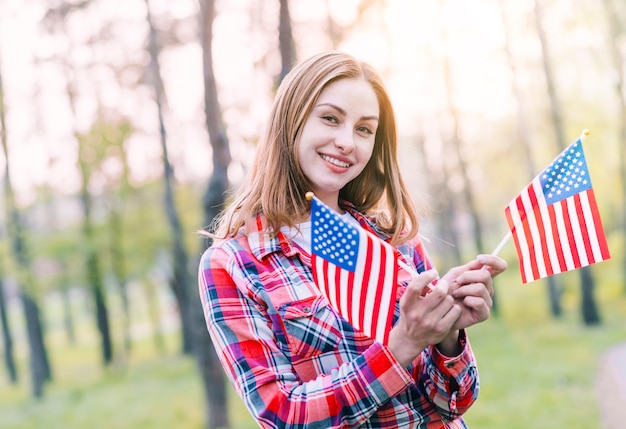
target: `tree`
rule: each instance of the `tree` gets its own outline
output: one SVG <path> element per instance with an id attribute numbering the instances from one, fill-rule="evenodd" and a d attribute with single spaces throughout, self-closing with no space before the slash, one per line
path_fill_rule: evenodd
<path id="1" fill-rule="evenodd" d="M 2 341 L 4 353 L 4 361 L 9 376 L 9 380 L 12 384 L 16 384 L 18 380 L 18 376 L 16 368 L 12 333 L 10 327 L 8 316 L 8 310 L 4 290 L 4 281 L 2 280 L 4 276 L 4 270 L 0 270 L 0 319 L 2 331 Z"/>
<path id="2" fill-rule="evenodd" d="M 475 195 L 471 185 L 471 181 L 467 173 L 467 164 L 464 155 L 460 133 L 460 114 L 457 109 L 454 100 L 454 95 L 453 80 L 451 75 L 448 56 L 445 53 L 443 66 L 446 91 L 446 96 L 447 112 L 451 119 L 452 125 L 452 133 L 447 142 L 451 146 L 452 152 L 456 158 L 457 170 L 463 180 L 462 198 L 466 208 L 470 215 L 473 225 L 472 230 L 474 241 L 474 246 L 478 253 L 483 253 L 484 251 L 482 223 L 478 212 Z"/>
<path id="3" fill-rule="evenodd" d="M 39 306 L 36 299 L 36 282 L 33 274 L 32 265 L 26 240 L 22 217 L 17 207 L 10 176 L 9 147 L 7 139 L 4 98 L 4 91 L 2 81 L 2 76 L 0 72 L 0 141 L 5 159 L 4 186 L 5 205 L 8 216 L 7 223 L 7 233 L 11 241 L 13 256 L 17 264 L 18 276 L 18 281 L 20 285 L 20 296 L 26 321 L 26 327 L 29 349 L 32 393 L 34 397 L 39 398 L 43 396 L 44 383 L 51 380 L 52 375 L 46 346 L 44 342 L 43 328 L 41 322 Z"/>
<path id="4" fill-rule="evenodd" d="M 113 347 L 104 282 L 102 265 L 100 258 L 93 216 L 93 197 L 90 191 L 92 177 L 102 162 L 105 148 L 101 144 L 104 130 L 106 126 L 96 120 L 86 133 L 80 131 L 77 125 L 74 125 L 72 131 L 78 145 L 78 167 L 81 181 L 80 198 L 83 214 L 83 220 L 82 227 L 85 263 L 86 270 L 85 275 L 94 301 L 96 324 L 100 336 L 102 359 L 104 365 L 110 364 L 113 359 Z M 75 82 L 76 70 L 70 61 L 76 45 L 66 24 L 69 19 L 75 14 L 83 13 L 94 3 L 90 0 L 86 0 L 73 4 L 62 3 L 58 6 L 48 10 L 43 21 L 44 26 L 50 34 L 65 34 L 67 42 L 66 52 L 59 54 L 57 58 L 65 78 L 65 90 L 72 115 L 77 118 L 78 106 L 78 93 Z M 89 39 L 90 45 L 94 41 Z"/>
<path id="5" fill-rule="evenodd" d="M 7 369 L 11 383 L 15 384 L 18 378 L 17 374 L 13 344 L 13 338 L 9 323 L 7 306 L 4 291 L 4 278 L 5 274 L 4 263 L 0 267 L 0 318 L 2 333 L 4 356 L 5 365 Z M 2 81 L 2 73 L 0 69 L 0 139 L 5 147 L 7 138 L 6 129 L 4 102 L 4 95 Z M 4 161 L 8 164 L 8 158 Z M 6 174 L 8 178 L 8 172 Z"/>
<path id="6" fill-rule="evenodd" d="M 157 32 L 153 22 L 150 10 L 149 0 L 146 0 L 146 17 L 149 28 L 148 51 L 150 58 L 149 70 L 157 109 L 162 157 L 164 169 L 164 204 L 167 217 L 172 236 L 173 256 L 173 275 L 169 282 L 178 303 L 181 320 L 183 341 L 182 349 L 185 354 L 192 353 L 192 333 L 190 304 L 190 296 L 192 277 L 189 271 L 188 263 L 189 259 L 185 248 L 180 217 L 175 202 L 173 186 L 174 178 L 173 169 L 168 156 L 167 137 L 163 113 L 166 101 L 165 100 L 164 88 L 160 70 L 159 60 L 160 46 L 158 41 Z"/>
<path id="7" fill-rule="evenodd" d="M 215 0 L 200 0 L 200 33 L 203 61 L 205 122 L 212 150 L 213 170 L 203 198 L 204 225 L 210 225 L 225 205 L 225 194 L 229 186 L 227 170 L 231 160 L 229 144 L 219 105 L 215 75 L 213 65 L 213 25 L 215 14 Z M 192 306 L 194 321 L 195 354 L 203 381 L 206 403 L 205 409 L 207 414 L 206 422 L 208 428 L 229 427 L 227 408 L 226 383 L 224 373 L 207 331 L 200 300 L 196 300 L 196 305 Z"/>
<path id="8" fill-rule="evenodd" d="M 516 119 L 518 134 L 523 151 L 523 159 L 528 175 L 530 181 L 533 179 L 537 171 L 533 160 L 529 130 L 529 123 L 523 95 L 520 87 L 518 75 L 518 69 L 510 45 L 509 22 L 505 7 L 505 2 L 500 0 L 499 5 L 505 34 L 504 41 L 504 49 L 506 56 L 507 64 L 511 72 L 511 85 L 516 104 Z M 559 295 L 555 293 L 558 289 L 554 279 L 549 279 L 549 300 L 551 304 L 551 313 L 555 316 L 560 315 L 560 300 Z M 496 302 L 494 300 L 494 308 Z"/>
<path id="9" fill-rule="evenodd" d="M 104 136 L 109 153 L 119 159 L 122 171 L 117 190 L 114 185 L 111 193 L 109 207 L 109 227 L 110 235 L 109 246 L 111 257 L 111 263 L 112 273 L 118 286 L 122 302 L 124 333 L 124 347 L 127 353 L 131 351 L 131 323 L 130 306 L 128 290 L 128 279 L 126 257 L 123 244 L 124 240 L 124 210 L 131 186 L 129 182 L 129 165 L 124 147 L 124 143 L 133 130 L 132 125 L 124 119 L 120 124 L 115 124 Z M 111 184 L 115 183 L 115 178 L 110 178 Z"/>
<path id="10" fill-rule="evenodd" d="M 279 78 L 279 84 L 291 69 L 296 61 L 296 54 L 291 25 L 291 19 L 289 11 L 289 0 L 280 0 L 279 34 L 279 49 L 281 56 L 281 70 Z"/>
<path id="11" fill-rule="evenodd" d="M 98 124 L 95 124 L 88 134 L 75 133 L 79 146 L 79 165 L 81 180 L 80 198 L 83 211 L 83 225 L 84 251 L 86 262 L 86 273 L 94 301 L 96 312 L 96 322 L 101 340 L 103 364 L 108 365 L 113 361 L 113 348 L 105 290 L 101 263 L 99 259 L 97 243 L 93 217 L 93 200 L 89 190 L 89 185 L 94 169 L 94 162 L 101 159 L 101 155 L 94 155 L 103 149 L 100 145 L 102 137 Z"/>
<path id="12" fill-rule="evenodd" d="M 557 148 L 557 154 L 564 150 L 567 144 L 563 127 L 563 117 L 555 83 L 554 74 L 548 48 L 548 43 L 543 26 L 540 0 L 535 0 L 534 5 L 534 12 L 537 31 L 541 46 L 542 64 L 547 87 L 550 106 L 550 112 L 553 126 L 555 133 Z M 600 323 L 600 318 L 599 313 L 593 292 L 595 284 L 590 265 L 579 269 L 581 285 L 581 307 L 584 323 L 587 325 L 594 325 Z M 561 312 L 560 301 L 561 289 L 557 285 L 557 280 L 553 275 L 547 278 L 549 286 L 552 312 L 557 317 Z"/>

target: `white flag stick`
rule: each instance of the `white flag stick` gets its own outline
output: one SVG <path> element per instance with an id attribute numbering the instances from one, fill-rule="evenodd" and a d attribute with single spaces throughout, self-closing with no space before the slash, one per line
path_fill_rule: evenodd
<path id="1" fill-rule="evenodd" d="M 510 229 L 492 253 L 494 256 L 498 254 L 511 237 L 512 235 Z"/>

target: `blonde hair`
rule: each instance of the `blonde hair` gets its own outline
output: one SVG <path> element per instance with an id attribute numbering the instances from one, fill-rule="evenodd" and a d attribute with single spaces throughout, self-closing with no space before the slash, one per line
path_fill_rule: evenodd
<path id="1" fill-rule="evenodd" d="M 309 181 L 302 171 L 297 158 L 297 146 L 303 126 L 322 90 L 331 82 L 345 78 L 361 78 L 366 80 L 375 91 L 379 105 L 379 120 L 372 156 L 363 171 L 340 191 L 340 199 L 351 202 L 361 213 L 375 215 L 377 227 L 391 236 L 394 244 L 413 238 L 418 232 L 418 220 L 415 208 L 400 173 L 397 161 L 397 139 L 395 118 L 392 105 L 378 73 L 369 65 L 359 61 L 347 54 L 335 51 L 328 51 L 313 56 L 295 66 L 283 80 L 277 91 L 264 138 L 260 141 L 253 164 L 246 178 L 235 194 L 231 203 L 214 221 L 215 238 L 231 238 L 260 212 L 264 214 L 271 232 L 276 232 L 283 226 L 294 226 L 308 217 L 311 205 L 304 196 L 310 190 Z"/>

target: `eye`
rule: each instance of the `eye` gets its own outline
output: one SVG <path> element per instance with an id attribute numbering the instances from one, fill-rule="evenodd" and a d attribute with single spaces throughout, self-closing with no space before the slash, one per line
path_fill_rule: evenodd
<path id="1" fill-rule="evenodd" d="M 334 123 L 334 124 L 338 123 L 338 119 L 334 116 L 330 115 L 326 115 L 322 116 L 322 119 L 328 122 Z"/>
<path id="2" fill-rule="evenodd" d="M 357 128 L 357 130 L 358 132 L 363 133 L 369 135 L 373 135 L 374 133 L 369 127 L 363 126 L 361 126 Z"/>

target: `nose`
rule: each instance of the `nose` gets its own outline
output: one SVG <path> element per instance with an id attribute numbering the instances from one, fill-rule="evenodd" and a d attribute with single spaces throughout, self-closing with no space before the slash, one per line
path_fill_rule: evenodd
<path id="1" fill-rule="evenodd" d="M 355 147 L 355 139 L 353 127 L 345 125 L 338 128 L 334 141 L 335 146 L 345 153 L 350 153 Z"/>

